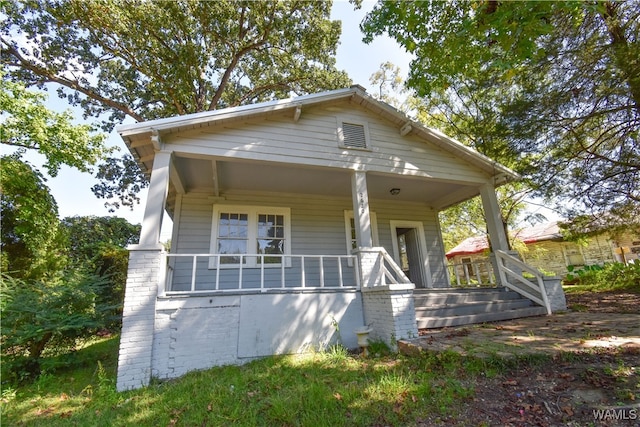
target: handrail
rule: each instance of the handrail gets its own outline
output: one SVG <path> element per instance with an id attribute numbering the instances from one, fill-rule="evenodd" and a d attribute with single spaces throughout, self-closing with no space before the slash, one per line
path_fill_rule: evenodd
<path id="1" fill-rule="evenodd" d="M 383 247 L 361 247 L 354 251 L 360 258 L 365 254 L 369 254 L 369 261 L 372 265 L 370 278 L 363 281 L 363 286 L 383 286 L 389 284 L 412 284 L 412 283 L 395 261 Z"/>
<path id="2" fill-rule="evenodd" d="M 547 314 L 552 314 L 550 305 L 544 284 L 542 273 L 536 269 L 526 264 L 519 259 L 501 250 L 495 250 L 501 284 L 506 287 L 515 291 L 546 308 Z M 522 274 L 514 271 L 506 266 L 507 262 L 516 266 L 522 270 L 532 274 L 536 279 L 536 283 L 524 278 Z M 507 280 L 507 276 L 517 280 L 520 284 L 525 286 L 525 289 L 512 283 Z M 535 294 L 536 292 L 540 294 L 540 298 Z"/>
<path id="3" fill-rule="evenodd" d="M 355 255 L 301 255 L 279 254 L 250 254 L 166 253 L 165 269 L 169 273 L 161 275 L 160 290 L 162 294 L 188 294 L 209 293 L 213 291 L 228 292 L 235 292 L 258 291 L 265 292 L 269 290 L 278 289 L 294 290 L 323 288 L 328 287 L 325 269 L 330 261 L 334 262 L 337 286 L 330 286 L 330 288 L 359 289 L 360 285 L 360 278 L 356 268 L 353 275 L 355 283 L 351 284 L 347 283 L 343 268 L 343 263 L 350 266 L 357 264 Z M 176 262 L 177 258 L 191 258 L 190 266 L 191 274 L 188 290 L 172 290 Z M 208 274 L 208 278 L 213 280 L 214 287 L 210 289 L 197 289 L 198 267 L 198 261 L 203 258 L 209 260 L 209 266 L 206 271 L 215 271 Z M 237 287 L 230 289 L 221 289 L 221 271 L 237 271 Z M 300 259 L 298 270 L 290 270 L 295 273 L 299 270 L 298 282 L 301 286 L 286 286 L 286 271 L 291 269 L 293 259 Z M 275 271 L 279 270 L 277 281 L 279 281 L 279 287 L 271 287 L 265 286 L 267 270 Z M 259 279 L 251 282 L 254 285 L 259 282 L 259 287 L 248 287 L 245 278 L 247 270 L 258 272 Z M 229 257 L 238 258 L 238 263 L 224 265 L 220 259 Z M 305 260 L 314 259 L 318 260 L 318 265 L 314 268 L 309 268 Z M 312 284 L 308 278 L 309 274 L 315 274 L 319 279 L 318 284 Z M 281 258 L 279 263 L 273 263 L 265 262 L 265 259 Z M 252 263 L 247 265 L 247 259 Z M 275 281 L 272 276 L 271 282 Z"/>
<path id="4" fill-rule="evenodd" d="M 381 247 L 380 250 L 380 255 L 383 261 L 381 265 L 384 269 L 384 276 L 390 279 L 393 284 L 407 283 L 411 283 L 410 279 L 406 276 L 404 272 L 391 256 L 388 253 L 385 249 Z"/>

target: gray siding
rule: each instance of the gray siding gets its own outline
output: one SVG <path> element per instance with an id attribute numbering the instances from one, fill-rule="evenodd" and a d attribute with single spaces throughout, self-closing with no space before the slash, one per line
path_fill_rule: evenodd
<path id="1" fill-rule="evenodd" d="M 281 207 L 291 208 L 291 255 L 347 255 L 347 250 L 344 219 L 344 211 L 353 208 L 349 198 L 332 198 L 308 195 L 276 194 L 236 194 L 228 193 L 224 204 Z M 371 209 L 377 214 L 380 245 L 393 254 L 389 221 L 394 220 L 421 221 L 424 229 L 433 284 L 446 283 L 444 256 L 437 225 L 437 216 L 431 209 L 417 204 L 399 203 L 378 203 L 373 199 Z M 178 218 L 176 240 L 173 244 L 172 252 L 177 253 L 205 254 L 210 252 L 211 226 L 214 202 L 205 194 L 190 194 L 183 197 Z M 173 290 L 189 290 L 192 267 L 191 258 L 177 258 L 173 267 Z M 215 289 L 215 270 L 208 269 L 208 260 L 203 258 L 198 260 L 196 290 Z M 219 289 L 234 289 L 238 287 L 239 269 L 220 269 Z M 299 260 L 294 259 L 290 267 L 285 268 L 285 282 L 287 287 L 301 287 L 301 272 Z M 325 263 L 325 287 L 338 286 L 338 269 L 336 259 L 327 259 Z M 259 288 L 260 268 L 243 268 L 243 288 Z M 320 282 L 318 274 L 318 262 L 312 259 L 305 264 L 307 286 L 318 286 Z M 265 268 L 265 287 L 280 287 L 282 270 L 278 268 Z M 345 284 L 355 283 L 354 268 L 343 261 L 342 272 Z"/>
<path id="2" fill-rule="evenodd" d="M 244 122 L 229 123 L 224 126 L 205 128 L 178 135 L 168 135 L 164 137 L 165 149 L 188 154 L 290 163 L 304 165 L 326 166 L 351 169 L 357 165 L 366 165 L 366 169 L 370 171 L 403 174 L 450 181 L 485 183 L 489 177 L 478 168 L 453 156 L 438 147 L 412 135 L 400 136 L 398 129 L 380 117 L 352 104 L 342 103 L 330 107 L 316 106 L 305 108 L 299 122 L 294 122 L 289 115 L 273 115 Z M 351 119 L 367 123 L 371 140 L 370 144 L 371 150 L 348 150 L 338 146 L 337 125 L 339 118 Z"/>

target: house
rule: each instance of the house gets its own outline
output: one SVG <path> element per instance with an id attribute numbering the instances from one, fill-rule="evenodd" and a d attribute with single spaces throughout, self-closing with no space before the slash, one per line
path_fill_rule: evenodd
<path id="1" fill-rule="evenodd" d="M 448 292 L 450 280 L 438 222 L 438 211 L 480 194 L 497 258 L 501 285 L 512 287 L 534 305 L 527 315 L 552 312 L 547 292 L 537 281 L 531 289 L 512 283 L 505 262 L 519 262 L 507 253 L 507 240 L 501 223 L 495 187 L 519 177 L 512 171 L 441 133 L 413 121 L 390 106 L 369 96 L 361 86 L 287 99 L 120 126 L 118 131 L 150 182 L 139 244 L 131 246 L 119 357 L 117 389 L 122 390 L 144 386 L 153 378 L 173 378 L 190 371 L 225 364 L 238 364 L 265 356 L 323 348 L 338 341 L 348 347 L 357 347 L 356 329 L 369 325 L 372 337 L 394 345 L 397 339 L 417 337 L 418 327 L 440 324 L 419 308 L 430 295 L 416 296 L 421 292 Z M 173 218 L 172 252 L 166 254 L 158 239 L 164 210 Z"/>
<path id="2" fill-rule="evenodd" d="M 640 236 L 629 233 L 613 238 L 605 233 L 591 235 L 579 243 L 566 241 L 561 232 L 558 222 L 550 222 L 514 231 L 511 236 L 511 240 L 523 243 L 524 247 L 518 251 L 521 259 L 529 265 L 546 273 L 555 274 L 559 276 L 566 276 L 569 266 L 580 267 L 588 265 L 600 265 L 613 262 L 633 262 L 640 257 Z M 468 237 L 455 247 L 448 251 L 446 255 L 450 263 L 451 272 L 464 281 L 467 277 L 472 278 L 476 275 L 475 269 L 480 268 L 488 262 L 489 245 L 486 237 L 482 236 Z"/>

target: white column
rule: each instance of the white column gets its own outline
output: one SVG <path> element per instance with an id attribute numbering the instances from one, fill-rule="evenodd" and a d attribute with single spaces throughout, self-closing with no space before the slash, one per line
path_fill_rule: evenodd
<path id="1" fill-rule="evenodd" d="M 498 250 L 509 251 L 509 246 L 503 223 L 500 209 L 494 186 L 486 184 L 480 187 L 480 193 L 484 210 L 487 226 L 491 242 L 491 246 L 493 250 Z"/>
<path id="2" fill-rule="evenodd" d="M 366 176 L 366 172 L 362 171 L 354 171 L 351 178 L 352 186 L 352 196 L 356 239 L 358 247 L 373 247 L 371 218 L 369 206 Z"/>
<path id="3" fill-rule="evenodd" d="M 157 247 L 160 243 L 160 234 L 169 184 L 171 153 L 164 151 L 160 151 L 155 154 L 150 180 L 148 195 L 141 230 L 139 245 L 146 247 Z"/>

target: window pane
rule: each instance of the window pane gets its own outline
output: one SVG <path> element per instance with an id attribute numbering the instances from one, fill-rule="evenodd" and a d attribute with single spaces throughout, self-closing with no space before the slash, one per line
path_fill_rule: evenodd
<path id="1" fill-rule="evenodd" d="M 284 215 L 275 215 L 259 214 L 258 217 L 258 238 L 284 238 Z"/>
<path id="2" fill-rule="evenodd" d="M 284 240 L 280 239 L 259 239 L 257 242 L 257 252 L 260 254 L 276 254 L 280 255 L 284 254 Z M 282 263 L 282 257 L 265 257 L 264 261 L 265 264 Z"/>
<path id="3" fill-rule="evenodd" d="M 220 219 L 218 229 L 218 237 L 227 237 L 246 238 L 248 234 L 248 214 L 228 213 L 220 213 Z"/>
<path id="4" fill-rule="evenodd" d="M 246 240 L 219 239 L 218 242 L 218 254 L 246 254 L 247 246 Z M 238 264 L 240 261 L 240 257 L 236 256 L 226 256 L 221 258 L 221 264 Z M 243 262 L 246 263 L 246 257 Z"/>

